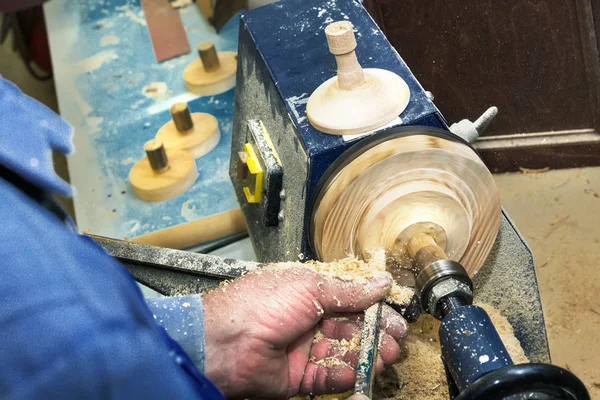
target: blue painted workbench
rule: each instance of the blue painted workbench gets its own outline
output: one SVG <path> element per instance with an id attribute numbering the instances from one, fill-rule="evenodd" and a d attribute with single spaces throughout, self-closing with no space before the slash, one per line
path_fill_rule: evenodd
<path id="1" fill-rule="evenodd" d="M 159 64 L 155 60 L 143 12 L 139 0 L 52 0 L 45 7 L 60 114 L 75 127 L 74 141 L 75 152 L 67 158 L 71 181 L 76 190 L 74 205 L 78 226 L 81 231 L 116 238 L 130 238 L 238 208 L 228 174 L 234 94 L 234 89 L 220 95 L 200 98 L 187 92 L 182 77 L 183 68 L 198 57 L 196 52 Z M 159 203 L 147 203 L 136 198 L 128 181 L 128 174 L 133 165 L 144 156 L 143 144 L 154 137 L 158 129 L 170 119 L 169 107 L 177 101 L 188 101 L 191 112 L 208 112 L 218 119 L 222 137 L 218 146 L 211 153 L 196 161 L 200 177 L 190 190 L 177 198 Z M 237 51 L 239 16 L 229 22 L 218 36 L 201 14 L 198 7 L 193 4 L 180 11 L 191 48 L 206 40 L 212 40 L 219 51 Z"/>

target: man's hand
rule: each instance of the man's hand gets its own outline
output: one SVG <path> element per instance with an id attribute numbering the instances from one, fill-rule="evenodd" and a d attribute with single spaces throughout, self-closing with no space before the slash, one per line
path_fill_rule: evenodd
<path id="1" fill-rule="evenodd" d="M 223 392 L 227 398 L 288 398 L 298 394 L 318 394 L 347 391 L 353 387 L 358 354 L 358 346 L 339 345 L 342 339 L 350 342 L 360 334 L 363 310 L 386 296 L 392 284 L 390 274 L 374 271 L 372 278 L 359 281 L 347 281 L 320 274 L 308 268 L 298 266 L 289 268 L 265 267 L 208 294 L 203 298 L 205 321 L 206 358 L 206 374 Z M 386 305 L 382 314 L 380 348 L 376 369 L 379 374 L 386 364 L 392 364 L 401 353 L 397 342 L 405 336 L 407 328 L 405 320 Z M 322 334 L 315 339 L 316 327 Z"/>

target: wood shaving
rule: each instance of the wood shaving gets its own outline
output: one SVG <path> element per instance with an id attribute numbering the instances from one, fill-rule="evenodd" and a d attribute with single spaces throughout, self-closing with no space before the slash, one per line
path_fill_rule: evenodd
<path id="1" fill-rule="evenodd" d="M 398 362 L 385 370 L 376 380 L 375 390 L 373 398 L 390 400 L 405 399 L 434 400 L 447 400 L 449 396 L 445 372 L 441 358 L 438 331 L 440 322 L 428 315 L 424 315 L 415 323 L 411 324 L 408 336 L 402 343 L 403 350 Z M 513 330 L 508 320 L 492 307 L 486 304 L 477 304 L 488 313 L 514 363 L 519 364 L 529 362 L 523 351 L 519 341 L 515 338 Z M 351 391 L 343 394 L 320 396 L 316 398 L 319 400 L 344 400 L 351 396 Z"/>
<path id="2" fill-rule="evenodd" d="M 414 295 L 414 289 L 407 287 L 398 285 L 394 283 L 389 293 L 386 298 L 386 302 L 401 305 L 406 305 L 410 302 Z"/>
<path id="3" fill-rule="evenodd" d="M 380 268 L 371 268 L 369 264 L 355 257 L 349 257 L 344 259 L 327 263 L 316 261 L 310 261 L 305 264 L 304 265 L 323 275 L 336 278 L 345 281 L 351 282 L 366 283 L 370 280 L 375 278 L 380 275 L 380 272 L 385 272 L 385 267 L 382 271 Z"/>
<path id="4" fill-rule="evenodd" d="M 542 173 L 548 172 L 551 169 L 548 167 L 546 167 L 538 169 L 532 169 L 521 167 L 519 167 L 519 170 L 525 175 L 536 175 Z"/>
<path id="5" fill-rule="evenodd" d="M 194 1 L 192 0 L 171 0 L 170 3 L 172 7 L 176 9 L 188 7 L 186 6 L 193 4 Z"/>
<path id="6" fill-rule="evenodd" d="M 349 352 L 358 351 L 360 347 L 361 330 L 355 332 L 350 340 L 343 339 L 339 340 L 325 337 L 319 330 L 317 330 L 313 339 L 313 344 L 322 341 L 326 341 L 332 346 L 336 348 L 343 357 Z"/>
<path id="7" fill-rule="evenodd" d="M 315 360 L 313 356 L 309 360 L 309 362 L 312 362 L 320 366 L 327 367 L 325 368 L 330 368 L 336 366 L 343 366 L 352 369 L 354 369 L 351 365 L 346 362 L 345 362 L 334 357 L 327 357 L 323 359 L 319 360 Z"/>
<path id="8" fill-rule="evenodd" d="M 352 391 L 349 391 L 342 394 L 334 394 L 318 396 L 314 399 L 317 400 L 342 400 L 346 399 L 352 395 Z M 310 399 L 308 396 L 306 399 Z"/>
<path id="9" fill-rule="evenodd" d="M 447 400 L 449 397 L 446 376 L 441 357 L 438 333 L 440 322 L 428 315 L 423 315 L 416 323 L 412 324 L 408 335 L 403 344 L 403 352 L 399 361 L 377 378 L 375 399 L 395 399 Z M 506 318 L 498 313 L 494 308 L 486 304 L 479 304 L 489 315 L 515 365 L 528 362 L 519 342 L 515 337 L 512 327 Z"/>
<path id="10" fill-rule="evenodd" d="M 386 255 L 384 250 L 380 249 L 371 253 L 368 263 L 355 257 L 350 257 L 337 261 L 326 263 L 315 261 L 308 261 L 305 265 L 314 270 L 326 276 L 333 277 L 350 282 L 366 282 L 371 279 L 377 278 L 378 274 L 386 273 Z M 387 302 L 399 305 L 408 305 L 414 294 L 414 289 L 407 287 L 398 285 L 394 282 L 386 299 Z"/>
<path id="11" fill-rule="evenodd" d="M 261 268 L 249 272 L 249 274 L 261 274 L 268 271 L 278 271 L 284 269 L 296 269 L 301 272 L 301 268 L 308 268 L 322 275 L 326 278 L 332 278 L 351 283 L 366 284 L 371 280 L 379 278 L 383 275 L 392 276 L 386 270 L 386 255 L 384 250 L 379 250 L 371 253 L 370 260 L 366 262 L 356 257 L 351 257 L 331 262 L 323 262 L 312 260 L 305 263 L 295 262 L 284 262 L 266 265 Z M 414 294 L 414 289 L 407 287 L 401 286 L 393 282 L 391 289 L 385 300 L 389 303 L 405 306 L 409 304 Z M 325 281 L 321 281 L 317 283 L 317 289 L 322 292 Z M 341 303 L 335 298 L 339 306 Z"/>

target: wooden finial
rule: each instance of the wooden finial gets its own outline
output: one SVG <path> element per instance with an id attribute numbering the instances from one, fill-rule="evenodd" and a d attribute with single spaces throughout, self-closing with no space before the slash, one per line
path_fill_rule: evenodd
<path id="1" fill-rule="evenodd" d="M 153 171 L 158 172 L 163 172 L 168 169 L 169 166 L 166 152 L 162 142 L 154 139 L 147 142 L 144 147 L 151 167 Z"/>
<path id="2" fill-rule="evenodd" d="M 194 124 L 188 107 L 186 103 L 177 103 L 172 106 L 170 110 L 172 117 L 173 121 L 178 132 L 183 133 L 188 133 L 194 128 Z"/>
<path id="3" fill-rule="evenodd" d="M 207 41 L 200 44 L 197 49 L 205 70 L 207 72 L 212 72 L 218 70 L 220 67 L 220 63 L 218 55 L 214 45 L 211 41 Z"/>
<path id="4" fill-rule="evenodd" d="M 339 21 L 328 25 L 325 30 L 330 52 L 335 56 L 337 64 L 337 75 L 323 82 L 311 95 L 306 105 L 306 114 L 312 126 L 325 133 L 340 135 L 348 135 L 368 132 L 382 127 L 396 119 L 404 110 L 410 101 L 410 90 L 402 78 L 393 72 L 381 69 L 369 68 L 363 70 L 358 62 L 355 51 L 357 45 L 354 35 L 352 25 L 349 21 Z"/>
<path id="5" fill-rule="evenodd" d="M 343 90 L 351 90 L 355 88 L 360 87 L 365 83 L 365 76 L 355 54 L 355 49 L 357 45 L 354 34 L 352 24 L 348 21 L 338 21 L 328 25 L 325 30 L 330 52 L 335 55 L 338 68 L 337 72 L 339 87 Z"/>

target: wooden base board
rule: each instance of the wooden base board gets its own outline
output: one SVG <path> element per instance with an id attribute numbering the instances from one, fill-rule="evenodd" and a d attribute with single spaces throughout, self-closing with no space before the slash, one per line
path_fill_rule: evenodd
<path id="1" fill-rule="evenodd" d="M 232 52 L 219 52 L 220 69 L 212 72 L 205 72 L 201 58 L 197 59 L 186 67 L 183 74 L 183 78 L 189 91 L 201 96 L 207 96 L 219 94 L 227 91 L 235 86 L 237 66 L 237 54 Z"/>

